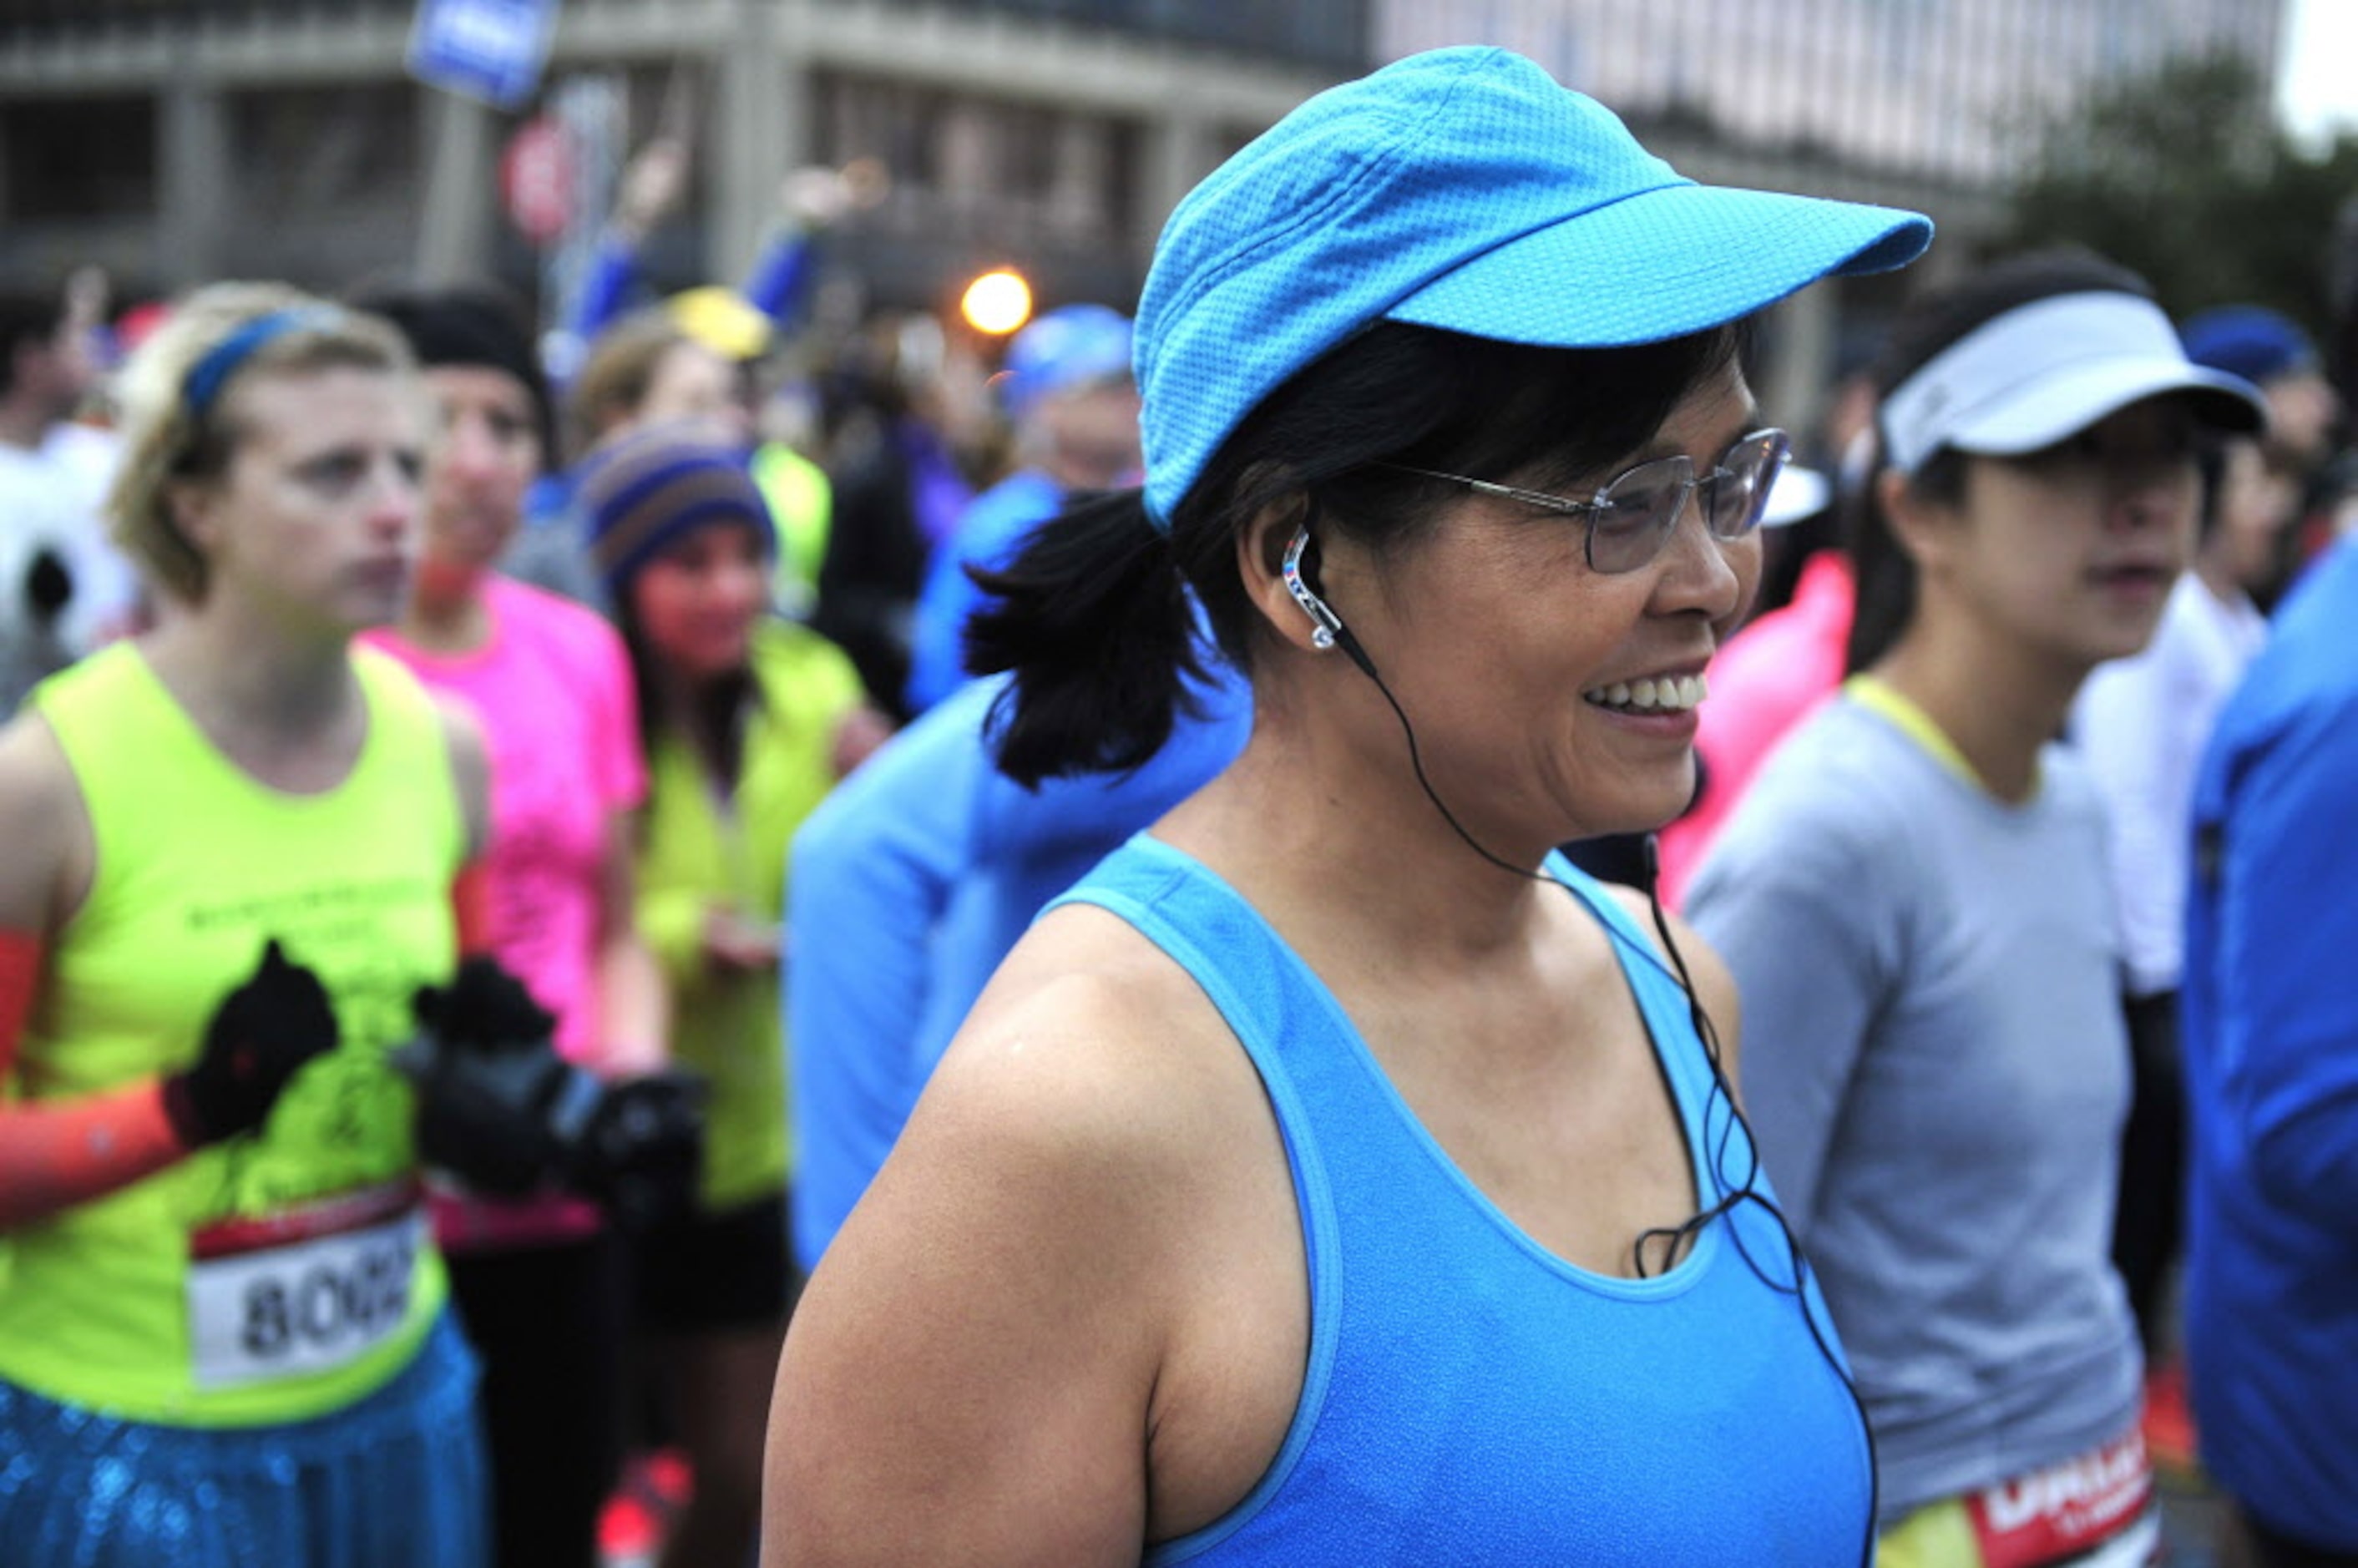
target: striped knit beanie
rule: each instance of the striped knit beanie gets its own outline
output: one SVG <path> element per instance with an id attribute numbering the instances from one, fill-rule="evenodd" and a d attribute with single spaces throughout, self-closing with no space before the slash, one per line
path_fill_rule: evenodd
<path id="1" fill-rule="evenodd" d="M 776 551 L 775 529 L 765 501 L 750 472 L 748 452 L 708 426 L 670 425 L 633 431 L 599 447 L 585 460 L 579 495 L 590 554 L 610 594 L 618 604 L 641 568 L 675 542 L 707 525 L 741 523 L 754 529 L 765 555 Z"/>

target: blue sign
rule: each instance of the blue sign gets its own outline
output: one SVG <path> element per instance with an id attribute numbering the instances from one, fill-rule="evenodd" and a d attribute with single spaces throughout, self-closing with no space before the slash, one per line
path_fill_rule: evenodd
<path id="1" fill-rule="evenodd" d="M 407 68 L 411 75 L 429 85 L 473 97 L 503 108 L 514 108 L 532 97 L 547 60 L 558 0 L 421 0 L 409 41 Z"/>

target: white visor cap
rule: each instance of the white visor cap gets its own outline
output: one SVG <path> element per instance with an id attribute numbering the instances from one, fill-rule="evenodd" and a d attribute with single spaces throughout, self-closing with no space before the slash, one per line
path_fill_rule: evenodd
<path id="1" fill-rule="evenodd" d="M 2168 316 L 2154 303 L 2131 294 L 2104 290 L 2050 297 L 1997 316 L 1939 352 L 1899 384 L 1883 402 L 1878 416 L 1888 462 L 1910 475 L 1942 447 L 1989 456 L 2018 456 L 2053 445 L 2136 402 L 2168 393 L 2187 393 L 2204 422 L 2232 433 L 2256 433 L 2266 427 L 2266 405 L 2258 390 L 2239 377 L 2197 365 L 2187 358 Z"/>
<path id="2" fill-rule="evenodd" d="M 1767 529 L 1791 525 L 1823 511 L 1831 500 L 1832 489 L 1823 472 L 1796 464 L 1788 464 L 1779 473 L 1769 494 L 1759 525 Z"/>

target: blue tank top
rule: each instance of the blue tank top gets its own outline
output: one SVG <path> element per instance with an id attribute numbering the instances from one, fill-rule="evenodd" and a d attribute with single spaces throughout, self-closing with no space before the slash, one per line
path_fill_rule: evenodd
<path id="1" fill-rule="evenodd" d="M 1313 1319 L 1301 1399 L 1275 1462 L 1238 1508 L 1203 1530 L 1150 1551 L 1147 1563 L 1309 1568 L 1318 1564 L 1846 1564 L 1859 1561 L 1871 1510 L 1871 1461 L 1866 1432 L 1846 1388 L 1811 1336 L 1783 1233 L 1762 1207 L 1745 1202 L 1708 1223 L 1677 1267 L 1646 1281 L 1604 1276 L 1569 1264 L 1538 1245 L 1466 1180 L 1396 1093 L 1333 995 L 1238 894 L 1195 860 L 1141 833 L 1058 901 L 1099 905 L 1136 928 L 1195 977 L 1249 1053 L 1274 1108 L 1288 1155 L 1306 1251 Z M 1671 1088 L 1706 1206 L 1741 1180 L 1753 1157 L 1693 1029 L 1682 988 L 1626 911 L 1559 857 L 1548 868 L 1608 931 Z M 1812 1284 L 1806 1303 L 1830 1348 L 1834 1333 Z"/>

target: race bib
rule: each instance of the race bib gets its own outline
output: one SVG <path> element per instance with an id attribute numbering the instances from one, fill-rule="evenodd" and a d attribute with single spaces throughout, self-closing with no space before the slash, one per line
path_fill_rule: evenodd
<path id="1" fill-rule="evenodd" d="M 2158 1561 L 2159 1530 L 2151 1505 L 2151 1476 L 2141 1431 L 2134 1425 L 2125 1435 L 2102 1448 L 1987 1489 L 1966 1499 L 1966 1509 L 1986 1568 L 2031 1568 L 2067 1563 L 2077 1568 L 2136 1568 Z"/>
<path id="2" fill-rule="evenodd" d="M 425 1239 L 425 1216 L 414 1181 L 353 1192 L 262 1217 L 222 1221 L 191 1233 L 186 1299 L 195 1385 L 207 1391 L 335 1368 L 350 1363 L 396 1330 L 407 1318 L 416 1260 Z"/>

